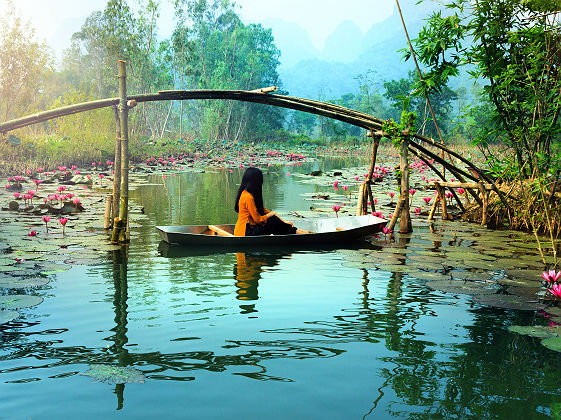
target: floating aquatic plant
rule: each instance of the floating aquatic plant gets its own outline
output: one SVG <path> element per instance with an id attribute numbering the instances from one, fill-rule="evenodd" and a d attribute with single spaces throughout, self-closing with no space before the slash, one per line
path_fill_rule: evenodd
<path id="1" fill-rule="evenodd" d="M 20 316 L 20 315 L 17 311 L 11 310 L 0 310 L 0 325 L 10 322 L 14 320 Z"/>
<path id="2" fill-rule="evenodd" d="M 93 380 L 110 384 L 145 383 L 145 375 L 140 371 L 131 367 L 124 367 L 101 364 L 91 364 L 88 371 L 82 374 L 91 377 Z"/>
<path id="3" fill-rule="evenodd" d="M 0 289 L 21 289 L 41 286 L 49 283 L 49 279 L 44 277 L 17 278 L 13 278 L 5 279 L 0 280 Z"/>
<path id="4" fill-rule="evenodd" d="M 43 298 L 38 296 L 28 295 L 6 295 L 4 296 L 0 296 L 0 309 L 5 310 L 16 310 L 29 307 L 35 306 L 43 302 Z"/>

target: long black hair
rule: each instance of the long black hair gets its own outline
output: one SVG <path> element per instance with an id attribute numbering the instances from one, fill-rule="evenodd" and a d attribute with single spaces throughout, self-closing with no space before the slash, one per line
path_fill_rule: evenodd
<path id="1" fill-rule="evenodd" d="M 261 215 L 265 214 L 263 203 L 262 194 L 263 174 L 261 170 L 257 168 L 249 167 L 245 172 L 242 178 L 241 184 L 237 193 L 235 204 L 234 208 L 236 212 L 239 212 L 239 202 L 241 194 L 244 190 L 250 193 L 253 197 L 258 211 Z"/>

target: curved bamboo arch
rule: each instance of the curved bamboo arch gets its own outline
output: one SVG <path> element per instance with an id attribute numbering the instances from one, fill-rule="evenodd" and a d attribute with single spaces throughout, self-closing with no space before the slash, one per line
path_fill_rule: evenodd
<path id="1" fill-rule="evenodd" d="M 139 103 L 148 102 L 174 100 L 202 100 L 206 99 L 229 100 L 257 103 L 297 110 L 335 119 L 367 129 L 381 129 L 384 121 L 364 113 L 330 103 L 282 95 L 267 94 L 253 91 L 233 90 L 167 90 L 152 94 L 143 94 L 127 96 L 128 100 L 134 100 Z M 0 130 L 1 134 L 29 125 L 81 112 L 118 105 L 120 98 L 116 97 L 70 105 L 34 114 L 2 123 L 0 123 Z"/>
<path id="2" fill-rule="evenodd" d="M 133 100 L 139 103 L 172 100 L 202 100 L 206 99 L 223 100 L 231 100 L 256 103 L 296 110 L 335 119 L 344 122 L 372 131 L 376 131 L 383 137 L 385 133 L 381 131 L 385 121 L 365 113 L 330 103 L 285 95 L 268 94 L 254 91 L 232 90 L 167 90 L 152 94 L 129 95 L 126 99 Z M 81 103 L 58 108 L 34 114 L 2 123 L 0 123 L 0 134 L 4 134 L 10 131 L 30 125 L 73 114 L 90 110 L 119 105 L 120 99 L 116 97 Z M 440 149 L 448 153 L 475 171 L 485 181 L 492 183 L 481 170 L 466 159 L 433 139 L 414 132 L 409 135 L 416 140 Z M 443 165 L 451 167 L 451 171 L 458 175 L 477 181 L 477 177 L 463 171 L 440 158 L 415 142 L 411 141 L 410 147 L 420 151 L 428 157 L 436 160 Z"/>

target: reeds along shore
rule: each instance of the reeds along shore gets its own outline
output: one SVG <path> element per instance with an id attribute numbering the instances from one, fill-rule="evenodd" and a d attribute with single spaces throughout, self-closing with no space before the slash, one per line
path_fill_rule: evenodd
<path id="1" fill-rule="evenodd" d="M 515 181 L 511 183 L 502 183 L 499 188 L 505 194 L 508 206 L 500 200 L 496 193 L 491 192 L 489 198 L 487 220 L 487 227 L 495 229 L 508 229 L 532 232 L 549 237 L 556 242 L 561 232 L 561 194 L 552 183 L 543 185 L 537 180 L 528 180 L 526 181 Z M 462 220 L 480 223 L 483 216 L 482 207 L 474 203 L 467 207 Z"/>

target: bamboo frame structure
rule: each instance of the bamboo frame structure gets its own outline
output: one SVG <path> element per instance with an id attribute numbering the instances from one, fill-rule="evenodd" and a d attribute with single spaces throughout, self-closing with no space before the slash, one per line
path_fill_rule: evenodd
<path id="1" fill-rule="evenodd" d="M 112 211 L 113 227 L 111 238 L 113 242 L 127 242 L 128 212 L 128 171 L 129 165 L 128 134 L 128 109 L 137 103 L 170 100 L 197 100 L 208 99 L 250 102 L 291 109 L 322 116 L 348 123 L 368 130 L 373 139 L 372 158 L 368 176 L 359 199 L 361 213 L 366 213 L 368 199 L 374 212 L 375 208 L 371 186 L 380 137 L 391 137 L 382 131 L 385 121 L 368 114 L 330 103 L 270 93 L 276 90 L 274 86 L 251 91 L 231 90 L 169 90 L 156 93 L 127 96 L 126 87 L 126 61 L 119 60 L 119 98 L 109 98 L 66 106 L 34 114 L 6 122 L 0 124 L 0 135 L 30 125 L 81 112 L 111 106 L 115 111 L 116 133 Z M 400 197 L 389 225 L 391 229 L 400 217 L 400 232 L 408 232 L 412 230 L 410 214 L 409 193 L 409 166 L 407 162 L 407 156 L 409 152 L 421 158 L 434 170 L 434 166 L 428 162 L 426 157 L 434 159 L 462 181 L 469 179 L 479 184 L 483 180 L 490 185 L 489 189 L 495 191 L 504 203 L 508 206 L 503 194 L 486 174 L 470 162 L 441 143 L 417 133 L 407 132 L 400 148 L 401 160 L 400 164 L 402 173 Z M 435 147 L 457 159 L 475 172 L 475 176 L 461 169 L 424 147 L 420 143 Z M 482 206 L 489 193 L 480 199 L 471 189 L 467 189 Z M 446 187 L 446 179 L 442 173 L 435 171 Z M 451 190 L 462 209 L 461 203 L 453 190 Z"/>

